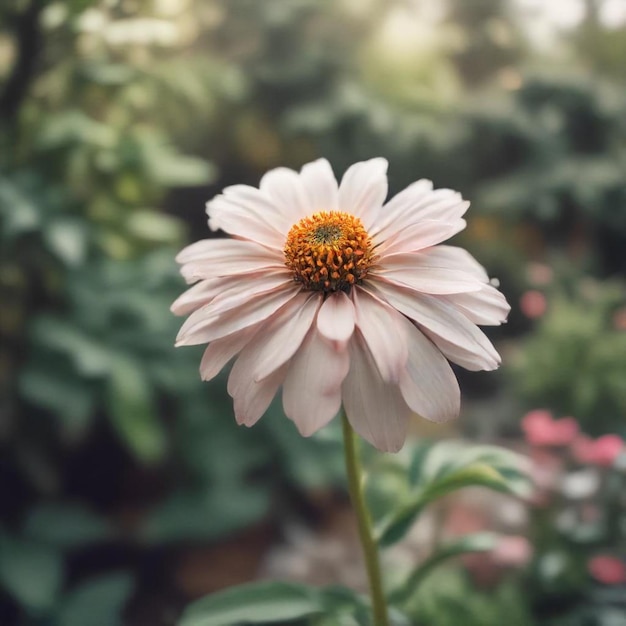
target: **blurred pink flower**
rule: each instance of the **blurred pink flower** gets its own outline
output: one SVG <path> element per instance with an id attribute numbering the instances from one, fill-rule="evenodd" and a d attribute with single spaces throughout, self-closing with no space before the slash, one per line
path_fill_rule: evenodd
<path id="1" fill-rule="evenodd" d="M 625 331 L 626 329 L 626 306 L 617 310 L 613 315 L 613 325 L 616 330 Z"/>
<path id="2" fill-rule="evenodd" d="M 434 189 L 431 181 L 419 180 L 385 203 L 388 189 L 387 160 L 376 158 L 350 166 L 339 183 L 325 158 L 304 165 L 300 172 L 281 167 L 264 174 L 259 189 L 245 185 L 230 186 L 207 204 L 210 228 L 231 234 L 232 239 L 207 239 L 188 246 L 177 256 L 184 278 L 194 285 L 173 303 L 172 312 L 190 316 L 181 327 L 176 346 L 208 344 L 200 366 L 201 377 L 208 381 L 237 356 L 227 382 L 237 422 L 250 427 L 260 419 L 281 387 L 284 411 L 304 436 L 310 436 L 333 419 L 343 405 L 353 430 L 382 451 L 398 451 L 404 442 L 412 413 L 439 423 L 459 416 L 460 389 L 447 359 L 470 370 L 494 370 L 501 358 L 478 325 L 498 325 L 505 321 L 510 308 L 502 294 L 491 285 L 485 269 L 463 248 L 439 244 L 463 229 L 468 202 L 451 189 Z"/>
<path id="3" fill-rule="evenodd" d="M 607 585 L 614 585 L 626 583 L 626 567 L 622 559 L 609 555 L 599 555 L 592 558 L 588 563 L 588 572 L 598 581 Z"/>
<path id="4" fill-rule="evenodd" d="M 571 417 L 567 417 L 556 420 L 553 419 L 550 411 L 543 409 L 539 409 L 528 412 L 522 419 L 521 426 L 528 443 L 535 446 L 564 446 L 572 443 L 579 433 L 579 427 L 577 421 Z"/>
<path id="5" fill-rule="evenodd" d="M 530 319 L 536 319 L 544 315 L 547 309 L 547 300 L 545 296 L 542 292 L 535 290 L 528 290 L 520 297 L 520 308 L 523 314 Z"/>
<path id="6" fill-rule="evenodd" d="M 519 535 L 506 535 L 499 538 L 495 548 L 492 553 L 492 557 L 497 564 L 512 567 L 521 567 L 527 564 L 533 556 L 533 548 L 529 541 L 526 537 Z"/>
<path id="7" fill-rule="evenodd" d="M 613 465 L 614 461 L 624 449 L 625 443 L 623 439 L 617 435 L 611 434 L 607 434 L 595 440 L 585 435 L 580 435 L 572 442 L 572 452 L 575 459 L 581 463 L 608 467 Z"/>
<path id="8" fill-rule="evenodd" d="M 551 267 L 542 263 L 532 262 L 527 265 L 527 279 L 533 284 L 543 286 L 549 284 L 553 279 L 553 271 Z"/>

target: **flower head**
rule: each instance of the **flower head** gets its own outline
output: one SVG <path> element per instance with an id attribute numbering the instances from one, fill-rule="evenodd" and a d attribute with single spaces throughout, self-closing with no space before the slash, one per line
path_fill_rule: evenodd
<path id="1" fill-rule="evenodd" d="M 438 422 L 459 416 L 460 390 L 447 359 L 474 371 L 497 369 L 501 358 L 476 324 L 498 325 L 505 321 L 510 308 L 501 293 L 490 284 L 485 270 L 462 248 L 437 245 L 466 227 L 462 216 L 470 205 L 456 192 L 446 189 L 434 190 L 430 181 L 418 180 L 385 204 L 387 192 L 386 160 L 378 158 L 350 166 L 339 185 L 326 159 L 306 164 L 299 173 L 282 167 L 265 174 L 258 189 L 243 185 L 230 186 L 206 205 L 211 230 L 221 229 L 234 238 L 202 240 L 185 248 L 178 256 L 183 276 L 194 285 L 171 306 L 175 314 L 191 314 L 180 330 L 176 345 L 208 344 L 200 366 L 201 378 L 209 380 L 238 354 L 227 381 L 238 423 L 250 426 L 260 418 L 281 386 L 284 411 L 304 436 L 310 435 L 330 421 L 343 405 L 354 430 L 381 450 L 398 451 L 404 442 L 410 413 Z"/>
<path id="2" fill-rule="evenodd" d="M 572 416 L 554 420 L 550 411 L 543 409 L 538 409 L 529 412 L 522 419 L 521 426 L 526 439 L 531 445 L 538 446 L 564 446 L 572 443 L 579 433 L 579 428 L 578 423 Z"/>
<path id="3" fill-rule="evenodd" d="M 586 464 L 609 467 L 613 465 L 618 456 L 624 451 L 625 443 L 622 438 L 617 435 L 611 434 L 606 434 L 594 440 L 584 435 L 581 435 L 575 439 L 572 445 L 573 456 L 580 462 Z"/>

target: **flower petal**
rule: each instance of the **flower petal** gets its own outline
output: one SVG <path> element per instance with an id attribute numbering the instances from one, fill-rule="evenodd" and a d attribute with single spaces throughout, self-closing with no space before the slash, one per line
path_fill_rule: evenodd
<path id="1" fill-rule="evenodd" d="M 383 258 L 390 255 L 409 252 L 420 251 L 445 241 L 464 229 L 466 225 L 465 219 L 459 218 L 453 221 L 427 220 L 411 224 L 391 235 L 385 240 L 381 240 L 379 236 L 374 238 L 374 243 L 382 242 L 376 248 L 377 253 Z"/>
<path id="2" fill-rule="evenodd" d="M 287 168 L 281 167 L 269 171 L 262 177 L 260 185 L 261 190 L 269 196 L 274 204 L 279 207 L 282 213 L 291 223 L 287 228 L 286 235 L 290 226 L 311 213 L 311 200 L 306 192 L 300 176 L 294 171 Z"/>
<path id="3" fill-rule="evenodd" d="M 397 386 L 383 380 L 362 336 L 357 330 L 350 342 L 350 370 L 343 384 L 343 400 L 347 417 L 354 430 L 378 449 L 382 451 L 397 452 L 405 441 L 410 411 Z"/>
<path id="4" fill-rule="evenodd" d="M 370 233 L 377 241 L 382 241 L 395 233 L 401 232 L 410 226 L 428 220 L 433 220 L 454 223 L 463 216 L 469 206 L 469 202 L 463 200 L 461 194 L 449 189 L 428 190 L 430 181 L 418 181 L 391 199 L 384 207 L 382 213 L 384 217 L 376 223 Z"/>
<path id="5" fill-rule="evenodd" d="M 408 357 L 406 329 L 402 324 L 402 316 L 384 302 L 359 288 L 354 288 L 353 297 L 356 314 L 356 323 L 384 381 L 397 383 L 405 369 Z"/>
<path id="6" fill-rule="evenodd" d="M 242 389 L 232 396 L 234 400 L 233 405 L 236 420 L 238 424 L 250 427 L 255 424 L 266 411 L 271 403 L 284 379 L 288 368 L 287 363 L 263 380 L 258 382 L 248 380 L 248 384 Z"/>
<path id="7" fill-rule="evenodd" d="M 345 293 L 341 292 L 336 292 L 328 295 L 321 307 L 317 319 L 317 328 L 324 337 L 332 342 L 344 343 L 348 341 L 353 332 L 355 324 L 355 316 L 354 305 Z"/>
<path id="8" fill-rule="evenodd" d="M 328 211 L 333 211 L 337 210 L 338 200 L 338 184 L 331 167 L 329 163 L 326 159 L 319 159 L 303 166 L 300 174 L 301 180 L 310 203 L 309 208 L 311 212 Z"/>
<path id="9" fill-rule="evenodd" d="M 201 380 L 208 381 L 215 377 L 232 358 L 241 351 L 252 338 L 259 329 L 260 324 L 256 324 L 211 342 L 206 349 L 201 360 L 200 368 Z"/>
<path id="10" fill-rule="evenodd" d="M 225 195 L 219 195 L 207 203 L 206 210 L 209 217 L 209 225 L 212 230 L 221 229 L 231 235 L 263 245 L 280 251 L 284 244 L 285 234 L 274 227 L 262 213 L 262 207 L 256 213 L 238 204 L 236 199 L 230 198 Z"/>
<path id="11" fill-rule="evenodd" d="M 447 294 L 462 293 L 480 290 L 482 285 L 470 274 L 457 270 L 420 267 L 417 259 L 407 259 L 411 264 L 395 267 L 390 263 L 386 262 L 368 273 L 368 277 L 379 284 L 383 282 L 402 287 L 411 289 L 423 294 Z M 396 257 L 388 257 L 392 260 Z M 412 257 L 417 255 L 406 255 Z"/>
<path id="12" fill-rule="evenodd" d="M 309 436 L 326 424 L 337 414 L 341 405 L 341 385 L 349 370 L 349 356 L 347 350 L 336 350 L 327 342 L 314 326 L 298 351 L 290 362 L 283 387 L 283 406 L 286 415 L 295 422 L 298 429 L 303 436 Z"/>
<path id="13" fill-rule="evenodd" d="M 483 285 L 479 291 L 441 296 L 441 299 L 451 304 L 461 311 L 472 323 L 483 325 L 500 325 L 506 321 L 511 308 L 503 294 L 491 285 Z"/>
<path id="14" fill-rule="evenodd" d="M 263 379 L 291 358 L 299 348 L 314 321 L 321 299 L 319 295 L 304 292 L 299 294 L 278 311 L 263 325 L 262 329 L 254 343 L 254 347 L 256 363 L 252 373 L 254 381 L 259 381 Z"/>
<path id="15" fill-rule="evenodd" d="M 452 305 L 436 297 L 417 293 L 409 289 L 377 281 L 376 283 L 370 282 L 364 287 L 376 295 L 380 295 L 394 308 L 416 322 L 425 334 L 432 340 L 448 359 L 472 371 L 497 369 L 500 363 L 500 358 L 494 347 L 480 329 Z"/>
<path id="16" fill-rule="evenodd" d="M 177 315 L 185 315 L 210 302 L 228 283 L 229 278 L 213 278 L 215 279 L 204 280 L 194 285 L 185 291 L 170 307 L 171 312 Z"/>
<path id="17" fill-rule="evenodd" d="M 207 307 L 211 307 L 212 303 L 193 312 L 180 329 L 177 339 L 176 345 L 194 345 L 210 342 L 262 321 L 269 317 L 301 291 L 297 285 L 288 284 L 268 294 L 261 294 L 251 299 L 240 306 L 229 311 L 228 315 L 207 315 Z"/>
<path id="18" fill-rule="evenodd" d="M 458 417 L 460 409 L 460 389 L 456 378 L 447 360 L 436 346 L 427 338 L 407 319 L 402 317 L 408 339 L 408 359 L 406 368 L 400 380 L 400 390 L 408 406 L 416 413 L 422 417 L 435 422 L 443 422 Z"/>
<path id="19" fill-rule="evenodd" d="M 210 316 L 227 314 L 227 312 L 244 304 L 251 299 L 262 294 L 269 294 L 282 286 L 291 284 L 291 274 L 285 270 L 252 274 L 238 277 L 228 288 L 224 288 L 211 302 L 205 309 L 206 314 Z"/>
<path id="20" fill-rule="evenodd" d="M 388 183 L 386 173 L 388 164 L 385 158 L 375 158 L 367 161 L 354 164 L 344 173 L 339 190 L 339 210 L 348 212 L 356 216 L 360 217 L 366 230 L 373 224 L 386 197 L 388 190 Z"/>

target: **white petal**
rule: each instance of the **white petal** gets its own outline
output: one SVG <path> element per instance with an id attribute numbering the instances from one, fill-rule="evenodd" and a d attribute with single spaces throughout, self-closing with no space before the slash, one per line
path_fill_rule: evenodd
<path id="1" fill-rule="evenodd" d="M 288 227 L 289 229 L 292 216 L 291 211 L 286 213 L 283 207 L 272 200 L 271 196 L 261 189 L 245 185 L 235 185 L 224 188 L 223 192 L 224 196 L 231 202 L 243 208 L 245 208 L 251 213 L 267 222 L 276 230 L 281 233 L 286 234 Z"/>
<path id="2" fill-rule="evenodd" d="M 359 288 L 354 288 L 353 295 L 356 313 L 356 323 L 384 381 L 397 383 L 405 369 L 408 357 L 406 329 L 402 324 L 402 316 L 385 303 Z"/>
<path id="3" fill-rule="evenodd" d="M 451 305 L 436 297 L 418 293 L 407 289 L 378 281 L 368 283 L 365 288 L 379 294 L 394 308 L 416 322 L 425 334 L 432 340 L 448 359 L 472 371 L 496 369 L 500 363 L 500 357 L 491 343 L 479 328 Z"/>
<path id="4" fill-rule="evenodd" d="M 405 441 L 410 410 L 404 401 L 398 387 L 383 380 L 361 334 L 357 330 L 350 342 L 350 370 L 343 384 L 343 400 L 348 420 L 356 432 L 381 451 L 397 452 Z"/>
<path id="5" fill-rule="evenodd" d="M 394 285 L 412 289 L 420 293 L 429 294 L 449 294 L 477 291 L 482 287 L 481 283 L 468 273 L 456 270 L 444 269 L 432 269 L 416 266 L 412 267 L 408 266 L 395 268 L 387 264 L 385 259 L 385 265 L 370 271 L 368 276 L 378 284 L 384 282 Z M 388 257 L 392 259 L 396 257 Z"/>
<path id="6" fill-rule="evenodd" d="M 469 206 L 469 202 L 463 200 L 461 194 L 449 189 L 426 190 L 426 185 L 420 185 L 420 180 L 415 187 L 411 186 L 391 199 L 382 209 L 383 219 L 376 223 L 370 233 L 379 242 L 398 232 L 401 232 L 413 224 L 428 220 L 440 221 L 454 223 L 463 216 Z"/>
<path id="7" fill-rule="evenodd" d="M 231 260 L 236 258 L 249 256 L 254 257 L 260 256 L 273 260 L 281 260 L 283 257 L 282 252 L 278 253 L 263 246 L 255 242 L 231 239 L 217 238 L 196 241 L 183 249 L 176 257 L 176 261 L 181 264 L 199 261 L 210 261 Z"/>
<path id="8" fill-rule="evenodd" d="M 447 360 L 436 346 L 427 338 L 406 318 L 402 318 L 405 326 L 408 338 L 409 354 L 407 366 L 400 381 L 399 387 L 405 401 L 412 410 L 422 417 L 435 422 L 443 422 L 458 417 L 460 409 L 460 391 L 457 380 Z"/>
<path id="9" fill-rule="evenodd" d="M 399 216 L 414 208 L 419 205 L 421 201 L 432 193 L 433 187 L 432 181 L 425 179 L 421 179 L 413 183 L 390 199 L 384 206 L 377 221 L 370 232 L 370 235 L 375 235 L 390 226 Z"/>
<path id="10" fill-rule="evenodd" d="M 208 381 L 215 377 L 230 360 L 243 349 L 259 329 L 260 324 L 256 324 L 242 330 L 216 340 L 211 342 L 206 349 L 203 355 L 200 366 L 200 372 L 202 380 Z"/>
<path id="11" fill-rule="evenodd" d="M 210 342 L 262 321 L 268 318 L 300 292 L 300 288 L 292 283 L 269 294 L 262 294 L 252 299 L 239 307 L 228 312 L 228 314 L 218 316 L 214 315 L 207 316 L 206 310 L 211 304 L 201 308 L 191 314 L 181 328 L 177 337 L 176 345 L 195 345 Z"/>
<path id="12" fill-rule="evenodd" d="M 317 319 L 317 327 L 322 335 L 332 342 L 344 343 L 348 341 L 353 332 L 355 324 L 355 313 L 353 304 L 345 293 L 341 292 L 338 292 L 328 295 L 320 309 Z"/>
<path id="13" fill-rule="evenodd" d="M 407 253 L 425 249 L 445 241 L 464 229 L 466 225 L 466 221 L 460 218 L 453 221 L 425 220 L 409 225 L 393 234 L 376 246 L 377 253 L 383 258 L 401 253 Z M 380 235 L 374 238 L 374 244 L 381 240 Z"/>
<path id="14" fill-rule="evenodd" d="M 220 229 L 234 236 L 247 240 L 278 250 L 283 250 L 286 232 L 278 227 L 274 220 L 269 220 L 268 215 L 263 213 L 263 207 L 258 207 L 258 211 L 253 211 L 242 205 L 236 197 L 219 195 L 207 203 L 206 209 L 209 216 L 209 225 L 212 230 Z"/>
<path id="15" fill-rule="evenodd" d="M 366 230 L 374 223 L 379 213 L 388 191 L 388 183 L 386 174 L 388 163 L 384 158 L 375 158 L 367 161 L 354 164 L 347 170 L 342 179 L 339 189 L 339 210 L 348 212 L 356 216 L 360 217 Z"/>
<path id="16" fill-rule="evenodd" d="M 451 304 L 461 311 L 469 320 L 476 324 L 485 325 L 499 325 L 505 322 L 507 318 L 511 308 L 503 294 L 499 291 L 490 285 L 484 285 L 479 291 L 441 296 L 441 299 Z"/>
<path id="17" fill-rule="evenodd" d="M 268 294 L 285 285 L 293 284 L 291 272 L 283 271 L 275 271 L 259 274 L 254 274 L 238 277 L 236 281 L 232 280 L 229 288 L 224 288 L 211 302 L 205 309 L 207 316 L 220 316 L 226 314 L 231 310 L 241 306 L 254 297 L 264 294 Z"/>
<path id="18" fill-rule="evenodd" d="M 338 200 L 338 185 L 329 162 L 325 159 L 319 159 L 302 167 L 301 174 L 301 180 L 304 187 L 305 191 L 309 198 L 309 210 L 313 212 L 328 211 L 333 211 L 337 210 Z"/>
<path id="19" fill-rule="evenodd" d="M 311 201 L 306 192 L 302 181 L 299 175 L 295 171 L 282 167 L 271 170 L 265 174 L 261 180 L 260 187 L 280 209 L 292 225 L 311 213 Z"/>
<path id="20" fill-rule="evenodd" d="M 187 263 L 180 268 L 181 274 L 185 279 L 187 283 L 193 283 L 199 280 L 211 279 L 218 277 L 230 277 L 255 274 L 256 275 L 261 275 L 265 273 L 274 273 L 287 270 L 284 263 L 278 262 L 267 257 L 261 257 L 246 256 L 243 257 L 220 261 L 198 261 Z"/>
<path id="21" fill-rule="evenodd" d="M 252 381 L 235 395 L 233 405 L 236 419 L 238 424 L 250 427 L 256 423 L 259 419 L 267 410 L 283 381 L 286 374 L 288 365 L 287 363 L 262 381 L 256 382 Z"/>
<path id="22" fill-rule="evenodd" d="M 255 351 L 255 364 L 252 374 L 255 381 L 261 380 L 281 366 L 293 356 L 298 349 L 313 323 L 321 301 L 321 296 L 304 292 L 299 294 L 278 311 L 274 316 L 264 324 L 251 349 Z"/>
<path id="23" fill-rule="evenodd" d="M 210 302 L 228 283 L 229 278 L 213 278 L 215 279 L 204 280 L 194 285 L 188 289 L 171 305 L 170 310 L 176 315 L 185 315 Z"/>
<path id="24" fill-rule="evenodd" d="M 341 407 L 341 385 L 349 369 L 349 356 L 347 350 L 336 350 L 313 328 L 290 363 L 283 387 L 283 406 L 286 415 L 293 420 L 303 436 L 310 436 L 334 417 Z"/>
<path id="25" fill-rule="evenodd" d="M 453 269 L 456 268 L 471 274 L 480 281 L 488 284 L 489 278 L 485 269 L 469 252 L 462 248 L 448 245 L 439 245 L 426 250 L 422 250 L 419 254 L 425 258 L 425 266 Z"/>

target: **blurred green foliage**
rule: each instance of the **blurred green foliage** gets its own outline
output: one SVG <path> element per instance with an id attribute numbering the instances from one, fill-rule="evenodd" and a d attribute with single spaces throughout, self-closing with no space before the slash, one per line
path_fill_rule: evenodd
<path id="1" fill-rule="evenodd" d="M 514 311 L 506 335 L 514 339 L 529 331 L 517 377 L 508 377 L 506 393 L 581 417 L 594 433 L 623 420 L 622 331 L 606 326 L 623 293 L 623 285 L 588 298 L 579 293 L 582 273 L 624 274 L 626 235 L 624 48 L 626 28 L 603 28 L 593 11 L 566 42 L 568 65 L 533 48 L 508 0 L 451 1 L 441 23 L 399 1 L 240 0 L 115 2 L 95 0 L 11 0 L 0 7 L 0 510 L 0 623 L 69 626 L 124 623 L 129 599 L 143 592 L 145 562 L 175 542 L 213 541 L 283 512 L 302 515 L 309 489 L 336 484 L 342 472 L 335 429 L 309 441 L 301 439 L 276 405 L 252 433 L 235 427 L 222 377 L 208 385 L 198 381 L 199 351 L 171 347 L 179 323 L 167 310 L 183 287 L 172 258 L 185 241 L 208 236 L 202 213 L 203 201 L 232 182 L 256 184 L 263 171 L 277 165 L 297 166 L 318 155 L 329 157 L 338 173 L 358 159 L 379 155 L 389 157 L 392 192 L 422 176 L 458 189 L 475 201 L 465 242 L 501 281 L 514 302 L 525 285 L 524 270 L 528 258 L 548 260 L 556 248 L 576 274 L 567 297 L 556 297 L 547 317 L 534 327 Z M 497 619 L 511 592 L 507 587 L 490 609 L 477 595 L 465 612 L 477 624 Z M 417 616 L 427 624 L 439 610 L 442 624 L 454 619 L 454 604 L 432 596 Z M 140 566 L 134 556 L 85 566 L 93 550 L 139 552 Z M 452 575 L 449 587 L 466 597 L 464 581 Z"/>

